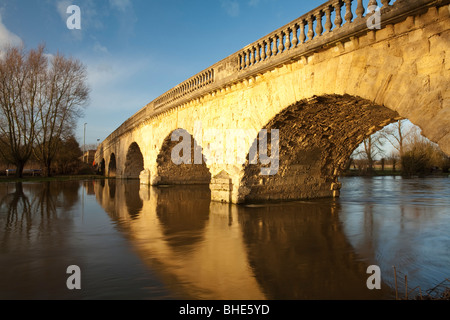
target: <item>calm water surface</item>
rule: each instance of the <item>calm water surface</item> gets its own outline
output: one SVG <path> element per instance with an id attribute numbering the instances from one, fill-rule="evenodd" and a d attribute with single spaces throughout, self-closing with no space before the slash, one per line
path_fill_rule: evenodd
<path id="1" fill-rule="evenodd" d="M 273 204 L 238 206 L 211 202 L 208 186 L 141 188 L 138 182 L 106 180 L 11 184 L 0 184 L 0 299 L 395 299 L 394 266 L 397 273 L 398 294 L 404 295 L 405 275 L 409 290 L 419 286 L 423 292 L 450 277 L 450 178 L 405 179 L 389 177 L 372 178 L 343 178 L 342 198 Z M 365 284 L 369 275 L 365 272 L 370 265 L 379 265 L 382 273 L 382 290 L 369 290 Z M 67 290 L 67 268 L 72 264 L 81 268 L 81 290 Z"/>

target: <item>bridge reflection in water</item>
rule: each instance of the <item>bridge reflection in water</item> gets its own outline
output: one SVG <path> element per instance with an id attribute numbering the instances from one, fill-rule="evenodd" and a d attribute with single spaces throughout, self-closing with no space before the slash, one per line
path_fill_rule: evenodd
<path id="1" fill-rule="evenodd" d="M 180 298 L 193 299 L 380 299 L 393 297 L 386 285 L 382 285 L 383 290 L 369 290 L 365 282 L 369 276 L 366 271 L 371 261 L 357 255 L 347 239 L 339 216 L 340 208 L 338 202 L 331 200 L 248 206 L 240 206 L 211 202 L 208 186 L 140 187 L 139 182 L 134 180 L 105 180 L 94 185 L 97 200 L 131 242 L 141 259 L 158 274 L 170 291 Z"/>

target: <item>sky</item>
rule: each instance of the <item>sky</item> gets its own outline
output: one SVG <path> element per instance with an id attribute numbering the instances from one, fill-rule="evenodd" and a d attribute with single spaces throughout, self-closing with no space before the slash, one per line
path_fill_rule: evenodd
<path id="1" fill-rule="evenodd" d="M 48 54 L 59 54 L 79 60 L 86 66 L 88 73 L 88 83 L 91 89 L 90 98 L 83 117 L 79 119 L 76 136 L 80 144 L 97 144 L 97 140 L 102 141 L 126 120 L 147 104 L 173 87 L 242 48 L 322 4 L 325 0 L 300 1 L 296 0 L 0 0 L 0 50 L 8 45 L 24 45 L 27 50 L 36 48 L 43 43 Z M 67 25 L 74 12 L 67 13 L 67 8 L 72 5 L 80 7 L 81 29 L 69 29 Z"/>

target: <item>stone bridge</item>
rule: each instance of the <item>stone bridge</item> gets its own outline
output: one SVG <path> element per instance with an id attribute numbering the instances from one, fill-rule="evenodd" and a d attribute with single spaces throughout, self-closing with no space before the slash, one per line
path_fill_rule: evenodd
<path id="1" fill-rule="evenodd" d="M 338 179 L 355 148 L 367 137 L 394 121 L 406 118 L 421 128 L 424 136 L 437 143 L 445 153 L 450 154 L 450 4 L 450 0 L 401 0 L 393 1 L 331 0 L 224 59 L 173 88 L 145 106 L 125 122 L 98 146 L 95 159 L 106 176 L 129 179 L 140 179 L 142 188 L 149 185 L 188 184 L 210 183 L 212 200 L 236 203 L 276 200 L 288 200 L 338 196 L 340 187 Z"/>

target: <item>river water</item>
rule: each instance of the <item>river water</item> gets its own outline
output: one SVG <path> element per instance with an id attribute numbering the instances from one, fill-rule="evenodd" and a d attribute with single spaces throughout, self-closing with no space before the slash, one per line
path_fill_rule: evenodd
<path id="1" fill-rule="evenodd" d="M 157 187 L 142 188 L 137 181 L 101 180 L 31 183 L 0 183 L 0 299 L 223 299 L 227 300 L 282 299 L 388 299 L 403 298 L 408 290 L 409 297 L 423 293 L 450 277 L 450 178 L 403 179 L 398 177 L 378 177 L 372 178 L 351 177 L 343 179 L 342 198 L 240 206 L 211 202 L 208 186 Z M 367 268 L 372 265 L 379 266 L 381 273 L 381 289 L 369 290 Z M 80 268 L 80 290 L 68 290 L 67 279 L 73 275 L 66 269 L 74 264 Z"/>

